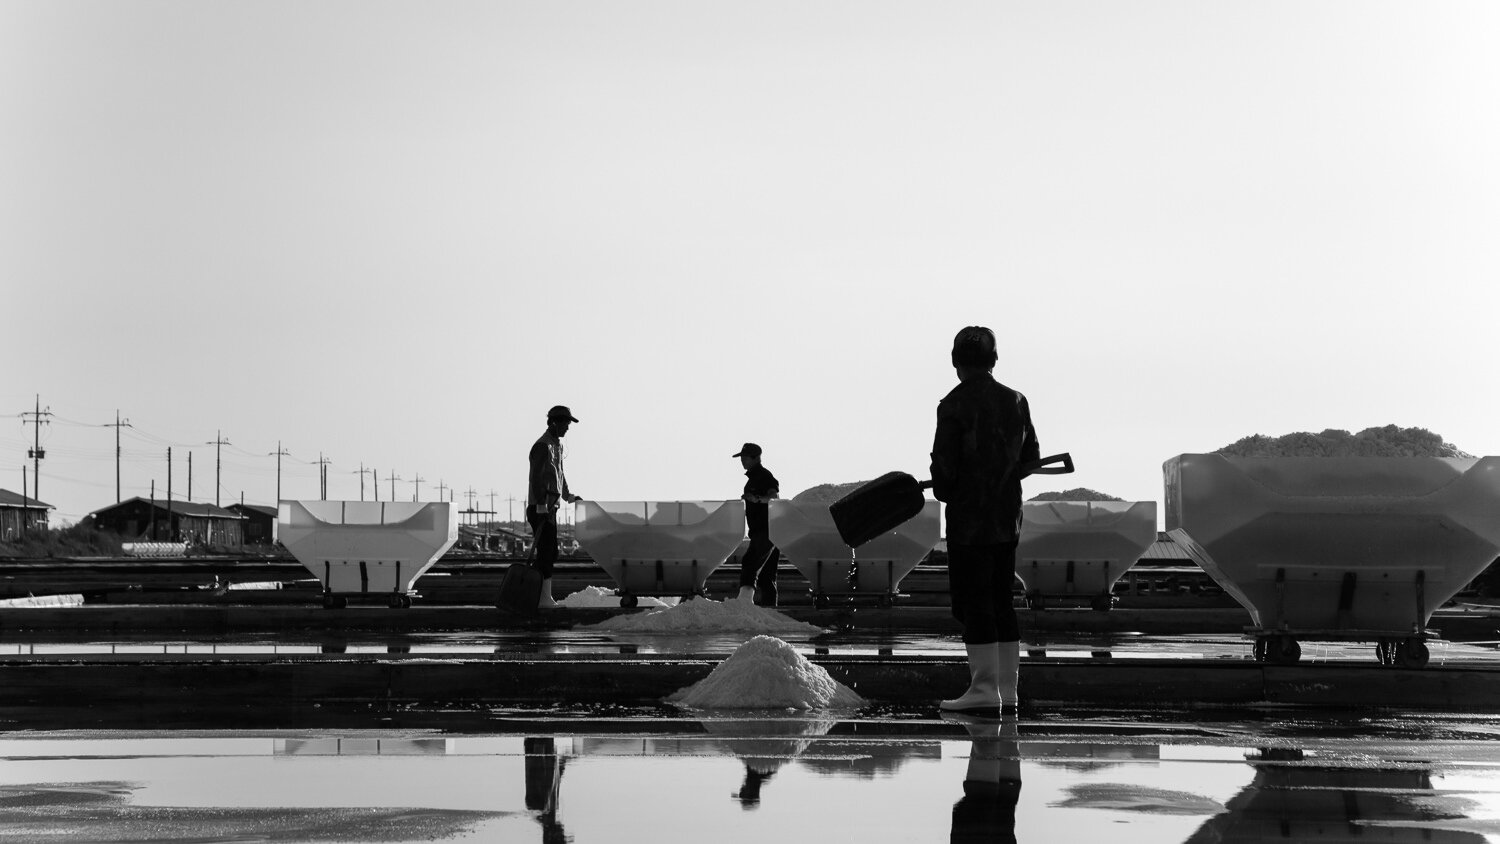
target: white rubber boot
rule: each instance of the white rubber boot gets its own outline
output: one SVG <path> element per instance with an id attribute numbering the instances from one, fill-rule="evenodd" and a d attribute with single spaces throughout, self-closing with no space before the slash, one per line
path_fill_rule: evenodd
<path id="1" fill-rule="evenodd" d="M 1013 712 L 1018 705 L 1019 651 L 1019 642 L 1000 642 L 997 651 L 998 664 L 997 668 L 998 688 L 1001 706 Z"/>
<path id="2" fill-rule="evenodd" d="M 560 605 L 553 599 L 552 592 L 552 578 L 544 578 L 541 585 L 541 589 L 538 607 L 542 609 L 556 608 Z"/>
<path id="3" fill-rule="evenodd" d="M 958 698 L 940 701 L 940 709 L 952 712 L 975 712 L 998 715 L 1001 705 L 998 681 L 1000 643 L 977 644 L 967 644 L 966 649 L 971 680 L 968 690 Z"/>
<path id="4" fill-rule="evenodd" d="M 753 603 L 754 593 L 754 586 L 741 586 L 737 596 L 737 600 Z"/>

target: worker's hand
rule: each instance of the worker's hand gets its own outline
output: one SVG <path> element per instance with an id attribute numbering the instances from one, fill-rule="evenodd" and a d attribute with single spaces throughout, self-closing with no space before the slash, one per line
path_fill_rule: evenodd
<path id="1" fill-rule="evenodd" d="M 549 510 L 548 506 L 544 503 L 539 503 L 535 505 L 535 512 L 540 515 L 545 515 Z"/>
<path id="2" fill-rule="evenodd" d="M 579 502 L 583 500 L 582 496 L 576 495 L 571 495 L 569 498 L 570 503 L 575 503 Z"/>

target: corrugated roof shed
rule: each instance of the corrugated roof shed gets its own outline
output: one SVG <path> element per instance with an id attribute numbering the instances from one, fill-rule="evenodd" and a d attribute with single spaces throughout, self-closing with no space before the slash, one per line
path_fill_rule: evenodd
<path id="1" fill-rule="evenodd" d="M 241 520 L 247 517 L 233 511 L 213 505 L 181 501 L 172 501 L 169 510 L 179 516 L 185 516 Z M 92 515 L 98 515 L 135 502 L 154 504 L 157 509 L 165 513 L 169 509 L 167 501 L 159 499 L 154 501 L 137 496 L 122 502 L 96 510 Z"/>
<path id="2" fill-rule="evenodd" d="M 51 505 L 5 489 L 0 489 L 0 506 L 33 509 L 56 509 Z"/>

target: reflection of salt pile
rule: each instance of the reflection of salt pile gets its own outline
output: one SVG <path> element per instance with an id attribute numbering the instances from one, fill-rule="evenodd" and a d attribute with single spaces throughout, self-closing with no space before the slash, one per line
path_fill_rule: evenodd
<path id="1" fill-rule="evenodd" d="M 570 608 L 620 607 L 620 599 L 614 589 L 594 586 L 589 586 L 558 600 L 559 605 Z M 645 596 L 638 598 L 640 607 L 666 607 L 674 605 L 678 599 L 674 598 L 659 599 Z"/>
<path id="2" fill-rule="evenodd" d="M 742 721 L 703 721 L 706 732 L 722 739 L 731 752 L 741 759 L 751 771 L 764 775 L 772 774 L 799 755 L 812 743 L 813 739 L 829 732 L 835 724 L 834 720 L 792 718 Z"/>
<path id="3" fill-rule="evenodd" d="M 703 680 L 668 697 L 667 702 L 683 706 L 702 708 L 774 708 L 813 709 L 863 706 L 865 702 L 860 696 L 831 677 L 825 669 L 810 662 L 785 642 L 774 637 L 759 635 L 743 644 Z"/>
<path id="4" fill-rule="evenodd" d="M 741 632 L 816 635 L 823 632 L 822 628 L 792 619 L 774 610 L 758 607 L 748 600 L 730 599 L 721 603 L 701 596 L 681 603 L 674 607 L 647 612 L 620 615 L 579 629 L 620 632 L 667 633 Z"/>

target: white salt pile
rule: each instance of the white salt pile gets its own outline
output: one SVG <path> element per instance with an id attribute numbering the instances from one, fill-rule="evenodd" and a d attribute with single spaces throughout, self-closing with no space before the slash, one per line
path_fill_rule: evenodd
<path id="1" fill-rule="evenodd" d="M 569 608 L 585 608 L 620 607 L 620 599 L 611 588 L 589 586 L 558 600 L 559 605 Z M 638 606 L 662 608 L 675 605 L 679 599 L 675 598 L 660 599 L 647 596 L 638 597 Z"/>
<path id="2" fill-rule="evenodd" d="M 703 597 L 698 597 L 669 608 L 616 616 L 599 623 L 578 628 L 583 630 L 646 633 L 679 633 L 738 632 L 816 635 L 824 632 L 822 628 L 792 619 L 774 610 L 756 606 L 753 601 L 734 598 L 719 602 Z"/>
<path id="3" fill-rule="evenodd" d="M 810 662 L 785 642 L 775 637 L 760 635 L 748 640 L 700 682 L 680 690 L 667 698 L 666 702 L 686 707 L 703 708 L 781 708 L 805 710 L 835 708 L 857 708 L 866 702 L 851 689 L 834 680 L 825 669 Z"/>

